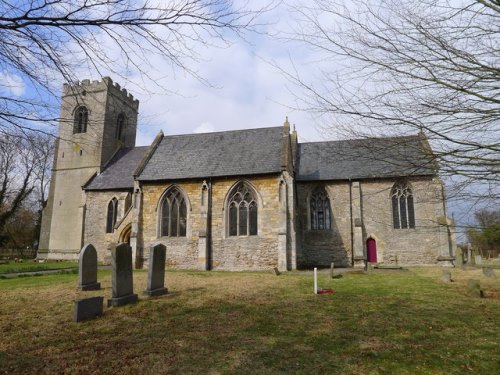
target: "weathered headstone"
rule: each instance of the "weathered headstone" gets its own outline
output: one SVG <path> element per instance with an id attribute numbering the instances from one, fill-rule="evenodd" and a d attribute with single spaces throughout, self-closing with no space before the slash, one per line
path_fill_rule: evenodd
<path id="1" fill-rule="evenodd" d="M 162 244 L 157 244 L 150 247 L 147 287 L 147 288 L 143 293 L 149 296 L 156 296 L 163 295 L 168 293 L 168 289 L 164 287 L 165 268 L 166 254 L 166 247 Z"/>
<path id="2" fill-rule="evenodd" d="M 98 297 L 93 297 L 77 300 L 76 300 L 74 304 L 73 321 L 80 322 L 86 320 L 93 319 L 103 314 L 103 301 L 104 297 Z"/>
<path id="3" fill-rule="evenodd" d="M 483 274 L 487 277 L 496 278 L 496 274 L 492 267 L 482 267 Z"/>
<path id="4" fill-rule="evenodd" d="M 446 283 L 449 283 L 453 281 L 452 278 L 451 273 L 452 272 L 444 270 L 442 275 L 441 280 L 442 281 Z"/>
<path id="5" fill-rule="evenodd" d="M 466 293 L 468 296 L 475 297 L 481 297 L 481 293 L 480 284 L 479 280 L 474 279 L 470 279 L 467 283 L 467 289 Z"/>
<path id="6" fill-rule="evenodd" d="M 334 262 L 331 262 L 330 271 L 330 278 L 334 278 Z"/>
<path id="7" fill-rule="evenodd" d="M 79 256 L 79 266 L 78 289 L 83 291 L 94 290 L 100 290 L 100 283 L 97 282 L 97 254 L 96 250 L 93 245 L 87 243 L 82 249 Z"/>
<path id="8" fill-rule="evenodd" d="M 482 263 L 482 260 L 481 255 L 477 255 L 473 258 L 475 258 L 475 264 L 478 265 Z"/>
<path id="9" fill-rule="evenodd" d="M 112 298 L 108 300 L 108 306 L 114 306 L 114 307 L 136 302 L 138 298 L 137 294 L 133 294 L 133 284 L 132 261 L 132 249 L 127 243 L 121 243 L 113 248 L 111 252 L 112 256 Z"/>
<path id="10" fill-rule="evenodd" d="M 274 267 L 273 270 L 276 276 L 280 276 L 281 274 L 281 273 L 278 268 L 279 267 Z"/>
<path id="11" fill-rule="evenodd" d="M 462 267 L 464 263 L 463 253 L 461 249 L 459 248 L 458 247 L 456 251 L 455 266 L 458 267 Z"/>

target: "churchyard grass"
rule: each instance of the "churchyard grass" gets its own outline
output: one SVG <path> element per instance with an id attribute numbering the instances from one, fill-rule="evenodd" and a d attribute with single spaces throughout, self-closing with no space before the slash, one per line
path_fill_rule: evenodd
<path id="1" fill-rule="evenodd" d="M 0 264 L 0 274 L 13 273 L 31 272 L 47 270 L 66 268 L 73 268 L 78 269 L 78 262 L 65 261 L 61 262 L 49 261 L 42 263 L 36 262 L 33 260 L 23 260 L 22 263 L 11 261 L 5 264 Z"/>
<path id="2" fill-rule="evenodd" d="M 500 291 L 500 278 L 485 278 L 479 269 L 464 270 L 452 269 L 453 283 L 441 283 L 442 268 L 419 268 L 408 271 L 376 271 L 366 274 L 348 274 L 333 280 L 326 274 L 319 274 L 319 287 L 336 289 L 334 294 L 313 295 L 311 274 L 246 273 L 167 271 L 165 286 L 169 288 L 169 295 L 149 299 L 140 295 L 139 303 L 116 308 L 105 308 L 103 316 L 95 320 L 79 323 L 72 322 L 73 299 L 102 295 L 106 299 L 111 297 L 111 271 L 99 271 L 98 278 L 103 290 L 83 292 L 76 290 L 77 275 L 69 274 L 0 280 L 0 373 L 11 374 L 97 373 L 104 374 L 199 374 L 453 374 L 498 374 L 500 363 L 500 300 L 473 298 L 465 295 L 465 286 L 470 278 L 479 279 L 488 289 Z M 140 294 L 145 289 L 147 272 L 137 270 L 134 274 L 134 292 Z"/>

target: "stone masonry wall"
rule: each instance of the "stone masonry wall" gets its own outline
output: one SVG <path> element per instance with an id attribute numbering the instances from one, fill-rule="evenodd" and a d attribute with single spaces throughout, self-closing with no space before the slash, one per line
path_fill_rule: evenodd
<path id="1" fill-rule="evenodd" d="M 393 229 L 392 206 L 390 195 L 395 180 L 379 180 L 359 181 L 359 190 L 361 196 L 362 236 L 363 253 L 366 254 L 366 242 L 369 237 L 375 239 L 377 247 L 377 262 L 387 264 L 412 265 L 429 265 L 438 263 L 438 256 L 450 256 L 450 247 L 446 225 L 440 225 L 445 214 L 443 202 L 441 181 L 437 178 L 423 177 L 409 180 L 414 199 L 416 227 L 409 229 Z M 349 183 L 350 182 L 326 182 L 298 183 L 298 245 L 297 256 L 298 268 L 321 266 L 327 267 L 332 261 L 337 265 L 348 266 L 352 265 L 352 236 L 350 204 L 351 204 Z M 313 190 L 322 184 L 329 195 L 332 212 L 332 230 L 310 230 L 309 197 Z"/>
<path id="2" fill-rule="evenodd" d="M 231 237 L 227 235 L 226 220 L 227 212 L 224 208 L 225 200 L 229 191 L 239 179 L 233 178 L 226 178 L 212 179 L 212 188 L 211 227 L 212 236 L 211 247 L 211 268 L 219 270 L 260 270 L 267 269 L 277 266 L 278 260 L 279 204 L 278 198 L 279 176 L 264 176 L 262 177 L 252 177 L 247 180 L 254 186 L 258 194 L 258 236 L 249 236 Z M 200 236 L 207 232 L 207 224 L 206 217 L 203 213 L 201 200 L 203 180 L 178 181 L 174 184 L 183 191 L 188 200 L 187 231 L 186 237 L 158 237 L 158 205 L 162 195 L 172 184 L 168 183 L 146 183 L 142 184 L 143 198 L 143 234 L 144 248 L 148 248 L 152 243 L 159 242 L 167 245 L 167 266 L 172 268 L 195 269 L 199 267 L 199 253 L 198 244 Z"/>
<path id="3" fill-rule="evenodd" d="M 378 263 L 393 264 L 397 261 L 399 265 L 436 265 L 438 256 L 449 256 L 449 245 L 446 227 L 438 223 L 440 217 L 445 215 L 444 210 L 441 186 L 441 181 L 435 178 L 410 179 L 409 184 L 413 192 L 415 212 L 415 228 L 405 229 L 393 229 L 392 206 L 390 198 L 390 193 L 395 181 L 361 182 L 363 226 L 363 233 L 364 243 L 370 237 L 376 239 Z"/>
<path id="4" fill-rule="evenodd" d="M 86 206 L 84 244 L 91 243 L 96 248 L 99 260 L 108 263 L 111 259 L 111 246 L 120 242 L 120 235 L 131 220 L 131 211 L 124 219 L 125 211 L 125 202 L 128 192 L 124 191 L 91 191 L 86 193 Z M 118 207 L 117 222 L 118 226 L 113 233 L 106 233 L 106 225 L 108 204 L 114 198 L 118 199 Z"/>
<path id="5" fill-rule="evenodd" d="M 351 247 L 350 203 L 349 190 L 349 184 L 344 182 L 323 184 L 315 182 L 313 183 L 299 183 L 297 187 L 298 203 L 298 224 L 297 235 L 298 239 L 297 260 L 297 268 L 325 267 L 329 267 L 332 261 L 337 266 L 347 267 L 351 265 L 351 258 L 352 254 Z M 312 230 L 310 226 L 310 221 L 309 198 L 313 191 L 320 186 L 324 186 L 327 193 L 330 199 L 331 215 L 331 230 Z"/>

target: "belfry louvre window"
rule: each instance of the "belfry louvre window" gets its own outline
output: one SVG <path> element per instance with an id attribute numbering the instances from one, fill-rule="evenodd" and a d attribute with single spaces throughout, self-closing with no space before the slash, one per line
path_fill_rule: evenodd
<path id="1" fill-rule="evenodd" d="M 120 113 L 117 118 L 116 128 L 115 137 L 118 140 L 122 140 L 123 130 L 125 126 L 125 115 L 122 113 Z"/>
<path id="2" fill-rule="evenodd" d="M 161 213 L 160 234 L 161 236 L 176 237 L 186 237 L 187 215 L 187 208 L 185 199 L 181 191 L 177 188 L 173 186 L 164 197 L 161 206 Z"/>
<path id="3" fill-rule="evenodd" d="M 311 196 L 310 203 L 311 227 L 312 230 L 327 230 L 331 229 L 331 216 L 329 199 L 327 194 L 324 188 L 319 188 L 314 191 Z"/>
<path id="4" fill-rule="evenodd" d="M 258 209 L 255 194 L 252 189 L 248 187 L 245 183 L 239 183 L 233 190 L 228 201 L 228 218 L 229 236 L 236 236 L 257 235 L 257 219 Z"/>
<path id="5" fill-rule="evenodd" d="M 118 201 L 115 197 L 108 203 L 107 214 L 106 229 L 106 233 L 113 233 L 114 231 L 114 227 L 116 223 L 117 219 Z"/>
<path id="6" fill-rule="evenodd" d="M 87 131 L 88 117 L 88 111 L 86 107 L 84 106 L 79 106 L 75 112 L 74 125 L 73 134 L 80 133 L 84 133 Z"/>
<path id="7" fill-rule="evenodd" d="M 396 183 L 392 189 L 391 194 L 393 218 L 393 225 L 395 229 L 400 229 L 415 228 L 415 221 L 414 202 L 412 193 L 410 188 L 406 184 Z"/>

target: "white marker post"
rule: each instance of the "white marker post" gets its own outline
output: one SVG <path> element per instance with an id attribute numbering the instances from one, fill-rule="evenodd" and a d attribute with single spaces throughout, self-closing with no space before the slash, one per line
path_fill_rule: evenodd
<path id="1" fill-rule="evenodd" d="M 318 293 L 317 278 L 317 269 L 315 266 L 314 271 L 314 294 L 317 294 Z"/>

